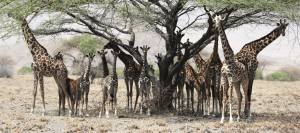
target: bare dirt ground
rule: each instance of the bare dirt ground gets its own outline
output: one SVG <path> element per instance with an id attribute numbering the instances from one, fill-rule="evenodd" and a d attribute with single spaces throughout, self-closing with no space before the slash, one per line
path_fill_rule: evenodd
<path id="1" fill-rule="evenodd" d="M 123 80 L 119 80 L 118 101 L 119 118 L 114 118 L 112 111 L 110 114 L 111 118 L 98 118 L 101 97 L 99 84 L 92 84 L 90 88 L 89 101 L 90 117 L 78 117 L 72 118 L 68 117 L 68 111 L 66 111 L 66 116 L 58 116 L 58 93 L 57 86 L 53 78 L 44 77 L 46 109 L 47 113 L 46 116 L 42 116 L 40 91 L 38 88 L 35 113 L 30 115 L 30 110 L 33 100 L 33 74 L 26 75 L 16 75 L 9 79 L 0 78 L 0 114 L 0 131 L 3 132 L 299 132 L 300 128 L 299 119 L 300 105 L 299 107 L 300 82 L 281 82 L 265 81 L 255 80 L 252 97 L 252 109 L 253 123 L 247 123 L 245 118 L 238 122 L 229 123 L 229 115 L 227 112 L 224 124 L 220 124 L 220 117 L 208 116 L 196 116 L 192 115 L 178 116 L 168 113 L 158 115 L 154 114 L 149 117 L 143 115 L 126 113 L 125 109 L 126 105 L 126 88 Z M 236 114 L 237 110 L 236 101 L 233 110 L 234 121 L 236 119 Z M 70 77 L 76 79 L 74 75 Z M 244 106 L 241 107 L 243 112 Z M 234 97 L 237 94 L 233 93 Z"/>

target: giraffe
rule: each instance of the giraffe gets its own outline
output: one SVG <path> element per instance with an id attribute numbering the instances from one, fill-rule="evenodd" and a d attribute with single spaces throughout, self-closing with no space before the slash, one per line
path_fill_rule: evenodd
<path id="1" fill-rule="evenodd" d="M 140 107 L 140 114 L 142 114 L 142 108 L 143 98 L 144 100 L 143 95 L 144 93 L 147 103 L 146 101 L 147 105 L 147 115 L 150 115 L 149 102 L 150 99 L 149 96 L 151 86 L 151 82 L 148 76 L 147 70 L 149 66 L 148 67 L 147 58 L 147 51 L 151 48 L 146 46 L 148 45 L 142 45 L 144 46 L 139 48 L 143 51 L 144 56 L 143 57 L 143 65 L 141 74 L 139 80 L 139 89 L 141 90 L 139 90 L 141 98 Z"/>
<path id="2" fill-rule="evenodd" d="M 103 78 L 104 78 L 109 75 L 109 71 L 107 65 L 107 61 L 105 55 L 106 53 L 107 55 L 107 51 L 102 50 L 97 52 L 100 54 L 102 60 L 103 68 Z"/>
<path id="3" fill-rule="evenodd" d="M 33 71 L 34 77 L 33 101 L 33 104 L 31 109 L 31 113 L 34 113 L 35 103 L 37 91 L 38 82 L 40 82 L 40 86 L 42 101 L 42 108 L 43 114 L 42 112 L 43 117 L 46 114 L 44 96 L 44 87 L 43 76 L 50 77 L 54 77 L 55 81 L 58 86 L 58 91 L 62 91 L 69 101 L 69 96 L 66 89 L 67 69 L 63 62 L 58 62 L 53 59 L 48 53 L 46 48 L 45 48 L 37 41 L 30 28 L 29 29 L 29 25 L 27 22 L 26 17 L 22 18 L 23 17 L 16 17 L 15 19 L 19 21 L 21 24 L 21 28 L 28 47 L 31 53 L 33 58 L 33 62 L 31 63 L 31 67 Z M 64 100 L 63 102 L 63 110 L 62 114 L 63 116 L 65 111 Z M 70 105 L 68 100 L 69 113 L 70 111 Z M 59 107 L 59 111 L 58 115 L 60 115 L 60 105 Z M 12 14 L 8 14 L 9 17 L 12 17 Z M 59 103 L 61 99 L 59 95 Z"/>
<path id="4" fill-rule="evenodd" d="M 77 111 L 78 100 L 80 100 L 81 99 L 80 94 L 81 94 L 80 89 L 78 89 L 79 87 L 78 80 L 70 79 L 69 76 L 66 80 L 67 91 L 69 95 L 71 102 L 71 108 L 72 112 L 70 114 L 71 117 L 74 117 L 76 115 Z M 58 52 L 58 54 L 54 56 L 54 60 L 63 62 L 63 55 Z M 60 91 L 59 90 L 59 95 L 63 98 L 60 100 L 66 100 L 65 99 L 65 98 L 64 94 Z M 76 105 L 75 111 L 74 112 L 74 107 L 75 103 Z M 59 106 L 61 106 L 61 101 L 60 102 Z"/>
<path id="5" fill-rule="evenodd" d="M 220 84 L 221 72 L 222 63 L 219 56 L 218 51 L 218 32 L 216 29 L 215 37 L 215 41 L 212 54 L 211 55 L 209 59 L 208 59 L 206 63 L 201 57 L 199 53 L 195 55 L 194 54 L 194 59 L 197 65 L 198 69 L 198 73 L 204 71 L 205 68 L 206 70 L 206 77 L 205 81 L 206 85 L 206 91 L 207 99 L 206 106 L 204 106 L 209 108 L 204 109 L 207 110 L 207 115 L 209 115 L 210 109 L 210 95 L 211 97 L 210 91 L 212 92 L 213 100 L 213 113 L 215 116 L 219 116 L 217 105 L 218 99 L 220 100 L 219 95 Z M 219 110 L 221 107 L 221 101 L 219 101 Z M 204 113 L 204 116 L 205 114 L 206 110 Z M 212 83 L 212 87 L 211 85 Z"/>
<path id="6" fill-rule="evenodd" d="M 88 64 L 85 69 L 85 71 L 82 76 L 78 79 L 79 84 L 79 88 L 81 92 L 81 111 L 79 115 L 83 115 L 83 106 L 85 101 L 86 107 L 86 116 L 89 116 L 88 111 L 88 97 L 90 84 L 89 79 L 89 75 L 91 64 L 95 55 L 94 55 L 90 53 L 88 53 L 90 54 L 85 56 L 88 58 Z"/>
<path id="7" fill-rule="evenodd" d="M 124 80 L 126 85 L 127 91 L 127 107 L 126 111 L 129 112 L 131 112 L 136 109 L 136 107 L 139 95 L 138 82 L 141 72 L 142 68 L 141 65 L 140 65 L 134 61 L 132 56 L 125 53 L 115 44 L 111 43 L 113 42 L 108 42 L 103 48 L 104 49 L 112 49 L 115 51 L 120 51 L 120 54 L 118 54 L 118 58 L 124 63 L 125 67 L 123 72 L 124 74 Z M 136 92 L 136 99 L 134 107 L 134 109 L 132 109 L 132 91 L 133 81 L 135 82 Z M 115 46 L 117 47 L 114 47 Z"/>
<path id="8" fill-rule="evenodd" d="M 233 50 L 231 48 L 228 42 L 226 35 L 224 31 L 222 22 L 221 21 L 221 16 L 217 14 L 214 20 L 216 24 L 216 27 L 219 33 L 221 39 L 222 47 L 225 59 L 223 62 L 223 65 L 221 69 L 221 74 L 222 76 L 221 81 L 223 88 L 223 105 L 221 123 L 223 123 L 225 118 L 225 106 L 227 101 L 226 93 L 229 87 L 229 99 L 228 99 L 230 110 L 230 122 L 233 122 L 232 113 L 232 94 L 233 86 L 235 89 L 237 94 L 238 102 L 238 116 L 237 121 L 241 120 L 240 119 L 241 103 L 242 99 L 242 95 L 240 89 L 240 85 L 241 83 L 245 94 L 245 101 L 247 104 L 248 100 L 247 94 L 248 84 L 248 77 L 247 70 L 244 64 L 238 62 L 234 56 Z"/>
<path id="9" fill-rule="evenodd" d="M 178 74 L 178 80 L 176 81 L 177 83 L 178 91 L 177 93 L 177 89 L 176 87 L 175 94 L 178 102 L 178 111 L 181 116 L 183 113 L 183 101 L 184 103 L 183 97 L 184 99 L 183 93 L 184 83 L 185 85 L 186 72 L 183 66 Z M 182 57 L 181 51 L 177 51 L 176 53 L 177 55 L 177 60 L 180 61 Z M 176 98 L 175 100 L 175 111 L 176 109 Z M 177 49 L 179 50 L 179 48 Z"/>
<path id="10" fill-rule="evenodd" d="M 101 109 L 99 113 L 99 117 L 100 119 L 102 115 L 102 111 L 103 113 L 105 109 L 106 111 L 106 118 L 109 118 L 109 102 L 113 101 L 115 105 L 114 110 L 115 108 L 115 114 L 116 118 L 118 118 L 117 113 L 117 97 L 118 83 L 118 79 L 116 71 L 116 64 L 117 58 L 120 53 L 120 51 L 115 50 L 110 52 L 114 55 L 114 60 L 113 64 L 112 73 L 104 78 L 101 82 L 101 84 L 103 95 L 102 105 Z M 115 47 L 117 47 L 116 45 Z"/>
<path id="11" fill-rule="evenodd" d="M 184 83 L 186 84 L 187 100 L 187 108 L 189 108 L 189 100 L 191 95 L 192 109 L 193 114 L 194 112 L 194 96 L 193 98 L 194 90 L 194 86 L 198 94 L 198 98 L 197 114 L 199 114 L 200 110 L 200 102 L 203 102 L 203 99 L 205 99 L 205 93 L 204 95 L 205 87 L 205 76 L 203 73 L 199 73 L 199 74 L 195 72 L 195 71 L 190 64 L 186 61 L 183 67 L 184 67 L 185 75 L 185 79 Z M 181 47 L 177 49 L 176 53 L 178 57 L 183 57 L 183 55 L 181 51 L 182 47 Z M 186 43 L 183 44 L 183 46 L 188 46 L 191 44 L 188 39 Z"/>
<path id="12" fill-rule="evenodd" d="M 249 80 L 248 91 L 248 103 L 245 103 L 245 110 L 244 114 L 247 116 L 248 115 L 248 111 L 250 111 L 251 96 L 252 92 L 252 88 L 256 70 L 257 70 L 258 65 L 257 56 L 259 53 L 261 51 L 271 43 L 275 40 L 282 34 L 282 36 L 285 36 L 285 28 L 290 24 L 285 22 L 287 21 L 282 22 L 280 18 L 280 23 L 276 23 L 278 27 L 276 28 L 268 34 L 256 40 L 244 45 L 242 49 L 235 55 L 235 57 L 237 60 L 245 65 L 248 71 Z M 251 116 L 248 116 L 248 120 L 252 121 L 251 120 Z M 246 108 L 247 106 L 247 110 Z"/>

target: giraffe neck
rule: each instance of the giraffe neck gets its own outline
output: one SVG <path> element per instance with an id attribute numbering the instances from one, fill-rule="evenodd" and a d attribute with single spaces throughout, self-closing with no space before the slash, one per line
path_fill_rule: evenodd
<path id="1" fill-rule="evenodd" d="M 198 68 L 198 72 L 199 72 L 203 69 L 204 71 L 205 66 L 205 62 L 202 58 L 199 53 L 198 53 L 193 56 L 193 57 L 195 61 Z"/>
<path id="2" fill-rule="evenodd" d="M 215 40 L 213 50 L 212 55 L 216 55 L 217 54 L 218 56 L 218 38 L 219 36 L 218 31 L 216 31 L 215 36 Z"/>
<path id="3" fill-rule="evenodd" d="M 256 57 L 260 51 L 261 51 L 266 47 L 280 36 L 281 32 L 281 27 L 278 27 L 276 28 L 268 34 L 259 39 L 256 40 L 249 43 L 245 45 L 244 46 L 240 51 L 239 54 L 242 51 L 246 51 L 246 49 L 251 49 L 255 55 Z"/>
<path id="4" fill-rule="evenodd" d="M 35 61 L 35 55 L 39 53 L 39 54 L 43 54 L 49 56 L 49 54 L 48 54 L 46 49 L 41 45 L 38 42 L 34 36 L 26 20 L 27 19 L 24 19 L 20 21 L 22 22 L 21 26 L 23 33 L 24 36 L 27 43 L 29 49 Z"/>
<path id="5" fill-rule="evenodd" d="M 103 78 L 105 78 L 108 74 L 109 76 L 109 71 L 107 65 L 107 61 L 105 55 L 105 53 L 102 57 L 103 71 Z"/>
<path id="6" fill-rule="evenodd" d="M 226 64 L 234 64 L 234 54 L 232 48 L 230 46 L 225 33 L 223 27 L 222 23 L 220 21 L 219 24 L 220 22 L 218 29 L 221 39 L 222 46 L 223 52 L 225 59 Z"/>
<path id="7" fill-rule="evenodd" d="M 117 46 L 114 48 L 114 51 L 120 51 L 119 55 L 118 53 L 118 58 L 124 63 L 125 67 L 129 66 L 130 64 L 133 60 L 132 56 L 129 55 L 125 53 Z"/>
<path id="8" fill-rule="evenodd" d="M 146 69 L 147 67 L 146 66 L 148 65 L 147 61 L 147 57 L 146 53 L 144 53 L 143 64 L 142 72 L 141 73 L 141 77 L 147 77 L 148 76 L 147 73 Z"/>
<path id="9" fill-rule="evenodd" d="M 91 65 L 91 63 L 90 60 L 85 70 L 84 77 L 83 78 L 87 80 L 88 80 L 89 76 L 90 67 Z"/>
<path id="10" fill-rule="evenodd" d="M 114 60 L 113 65 L 112 74 L 114 79 L 117 79 L 116 67 L 117 55 L 114 55 Z"/>

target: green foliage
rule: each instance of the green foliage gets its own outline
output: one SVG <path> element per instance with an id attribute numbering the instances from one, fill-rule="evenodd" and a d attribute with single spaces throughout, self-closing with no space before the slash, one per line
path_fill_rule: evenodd
<path id="1" fill-rule="evenodd" d="M 154 75 L 159 76 L 159 69 L 157 69 L 154 71 Z"/>
<path id="2" fill-rule="evenodd" d="M 290 79 L 289 75 L 286 74 L 281 72 L 277 72 L 273 73 L 267 76 L 267 79 L 271 81 L 290 81 Z"/>
<path id="3" fill-rule="evenodd" d="M 31 73 L 33 72 L 31 67 L 23 66 L 22 68 L 18 70 L 18 74 L 22 74 Z"/>
<path id="4" fill-rule="evenodd" d="M 100 48 L 100 44 L 103 44 L 103 39 L 102 41 L 99 37 L 95 37 L 90 35 L 81 35 L 79 36 L 75 36 L 73 37 L 69 40 L 64 41 L 63 44 L 65 47 L 66 45 L 68 50 L 69 50 L 68 47 L 74 48 L 76 48 L 82 53 L 85 55 L 87 55 L 89 53 L 97 54 L 97 49 Z"/>
<path id="5" fill-rule="evenodd" d="M 261 70 L 256 70 L 255 77 L 255 79 L 261 79 L 262 81 L 263 77 L 263 74 Z"/>

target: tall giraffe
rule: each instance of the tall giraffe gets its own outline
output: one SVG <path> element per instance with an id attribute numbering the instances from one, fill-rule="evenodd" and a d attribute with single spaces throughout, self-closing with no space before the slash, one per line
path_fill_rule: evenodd
<path id="1" fill-rule="evenodd" d="M 248 91 L 248 96 L 249 102 L 245 104 L 245 115 L 248 115 L 248 111 L 250 110 L 250 106 L 251 98 L 253 83 L 255 77 L 255 73 L 257 69 L 258 65 L 257 56 L 259 53 L 261 51 L 266 47 L 280 36 L 280 35 L 285 36 L 285 30 L 288 25 L 289 25 L 284 19 L 284 22 L 283 23 L 280 19 L 280 23 L 276 23 L 278 27 L 276 28 L 268 34 L 259 39 L 256 40 L 244 45 L 242 49 L 235 55 L 235 57 L 237 60 L 245 65 L 248 71 L 249 80 Z M 251 119 L 250 115 L 249 118 L 250 119 Z M 247 110 L 246 108 L 247 106 Z"/>
<path id="2" fill-rule="evenodd" d="M 83 106 L 85 101 L 86 105 L 86 116 L 89 116 L 88 111 L 88 98 L 90 83 L 89 79 L 89 75 L 91 64 L 95 55 L 88 53 L 90 54 L 85 56 L 88 58 L 88 64 L 85 69 L 85 71 L 81 77 L 79 79 L 79 85 L 81 92 L 81 110 L 80 115 L 83 115 Z"/>
<path id="3" fill-rule="evenodd" d="M 148 45 L 143 45 L 143 47 L 140 47 L 143 52 L 144 56 L 143 57 L 143 65 L 141 74 L 139 80 L 139 89 L 141 90 L 139 90 L 141 98 L 140 107 L 140 114 L 142 114 L 142 111 L 143 107 L 142 109 L 143 98 L 144 100 L 143 95 L 145 95 L 145 97 L 147 105 L 147 115 L 150 115 L 149 102 L 150 99 L 149 96 L 151 86 L 151 82 L 148 76 L 147 69 L 149 68 L 147 60 L 147 51 L 151 48 L 146 46 Z"/>
<path id="4" fill-rule="evenodd" d="M 134 111 L 136 108 L 136 107 L 139 95 L 138 82 L 141 72 L 142 68 L 139 64 L 135 62 L 132 56 L 125 53 L 115 44 L 111 43 L 113 42 L 108 42 L 103 48 L 104 49 L 112 49 L 115 51 L 120 51 L 120 54 L 118 54 L 118 58 L 124 63 L 125 67 L 123 73 L 124 71 L 124 80 L 126 85 L 127 91 L 127 109 L 125 109 L 129 112 L 131 112 L 133 111 L 132 106 L 132 91 L 133 81 L 135 82 L 136 90 L 136 99 L 134 107 Z M 129 107 L 130 105 L 130 109 Z M 115 46 L 117 47 L 114 47 Z"/>
<path id="5" fill-rule="evenodd" d="M 223 123 L 225 118 L 225 109 L 226 99 L 227 101 L 226 93 L 229 86 L 229 96 L 230 116 L 230 122 L 233 122 L 232 113 L 232 94 L 233 86 L 235 89 L 237 94 L 238 102 L 238 116 L 237 121 L 239 121 L 240 117 L 241 106 L 242 96 L 240 89 L 240 85 L 241 83 L 245 94 L 245 101 L 247 104 L 248 100 L 247 94 L 248 84 L 248 77 L 247 70 L 244 64 L 238 62 L 234 56 L 234 53 L 230 46 L 223 28 L 223 25 L 221 21 L 221 16 L 217 14 L 214 20 L 216 21 L 216 27 L 218 31 L 221 38 L 222 47 L 225 59 L 223 62 L 223 65 L 221 69 L 222 76 L 221 80 L 223 88 L 223 105 L 221 123 Z"/>
<path id="6" fill-rule="evenodd" d="M 109 102 L 113 101 L 115 105 L 114 110 L 115 108 L 115 114 L 116 118 L 118 118 L 117 113 L 117 97 L 118 83 L 118 79 L 116 71 L 116 64 L 117 58 L 120 53 L 120 51 L 114 51 L 116 50 L 110 52 L 114 55 L 114 60 L 113 64 L 112 73 L 104 78 L 101 82 L 101 85 L 103 94 L 103 98 L 102 105 L 101 109 L 99 113 L 99 119 L 102 115 L 102 112 L 106 111 L 106 118 L 109 118 Z M 115 47 L 117 47 L 116 45 Z"/>
<path id="7" fill-rule="evenodd" d="M 107 66 L 107 62 L 105 54 L 107 54 L 107 51 L 102 50 L 97 52 L 100 54 L 102 60 L 103 68 L 103 78 L 104 78 L 109 75 L 109 71 Z"/>
<path id="8" fill-rule="evenodd" d="M 31 53 L 33 58 L 33 62 L 31 63 L 31 67 L 33 71 L 34 77 L 33 104 L 31 109 L 31 113 L 34 113 L 35 104 L 37 89 L 38 82 L 40 82 L 40 86 L 42 101 L 42 108 L 43 114 L 42 112 L 43 117 L 46 114 L 44 96 L 44 87 L 43 76 L 52 77 L 54 77 L 55 80 L 59 90 L 57 91 L 62 91 L 67 98 L 68 100 L 68 105 L 70 110 L 69 96 L 66 89 L 67 70 L 66 66 L 62 63 L 58 63 L 50 56 L 45 48 L 37 41 L 32 32 L 27 22 L 26 17 L 22 18 L 23 17 L 16 17 L 15 19 L 19 21 L 21 24 L 21 28 L 28 47 Z M 63 116 L 65 111 L 64 100 L 63 102 L 63 110 L 62 114 Z M 9 17 L 12 17 L 12 14 L 8 14 Z M 59 109 L 59 113 L 58 113 L 60 116 L 60 106 Z M 59 97 L 59 100 L 61 100 L 61 97 Z"/>

